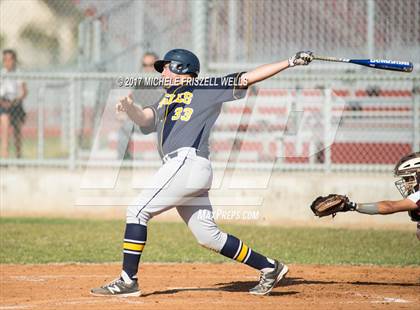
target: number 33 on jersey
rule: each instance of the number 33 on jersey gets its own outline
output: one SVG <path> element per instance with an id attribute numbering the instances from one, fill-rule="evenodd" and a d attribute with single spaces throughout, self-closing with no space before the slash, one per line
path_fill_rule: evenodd
<path id="1" fill-rule="evenodd" d="M 171 120 L 175 121 L 179 119 L 186 122 L 190 119 L 192 114 L 193 114 L 193 109 L 188 107 L 182 108 L 184 107 L 177 107 L 174 112 L 174 114 L 171 118 Z"/>

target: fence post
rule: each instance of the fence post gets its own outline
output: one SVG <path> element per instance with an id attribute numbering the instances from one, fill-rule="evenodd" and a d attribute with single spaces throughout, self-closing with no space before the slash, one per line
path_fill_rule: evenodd
<path id="1" fill-rule="evenodd" d="M 420 151 L 420 85 L 417 85 L 416 80 L 414 80 L 413 95 L 413 139 L 412 150 L 413 152 Z"/>
<path id="2" fill-rule="evenodd" d="M 375 40 L 374 36 L 375 26 L 375 4 L 374 0 L 368 0 L 367 5 L 367 55 L 369 58 L 373 58 L 375 46 L 374 47 Z"/>
<path id="3" fill-rule="evenodd" d="M 95 20 L 92 22 L 93 30 L 93 50 L 92 61 L 95 66 L 97 66 L 101 61 L 101 23 L 99 20 Z"/>
<path id="4" fill-rule="evenodd" d="M 38 139 L 37 152 L 37 156 L 38 160 L 43 160 L 44 158 L 45 142 L 44 138 L 45 118 L 45 87 L 41 87 L 38 91 L 38 96 L 37 100 L 38 108 Z"/>
<path id="5" fill-rule="evenodd" d="M 75 170 L 76 150 L 76 113 L 75 90 L 75 81 L 74 77 L 70 78 L 69 95 L 69 110 L 70 108 L 69 115 L 69 151 L 68 166 L 70 170 Z"/>
<path id="6" fill-rule="evenodd" d="M 324 88 L 324 92 L 325 100 L 323 108 L 323 112 L 324 134 L 323 138 L 324 142 L 324 172 L 329 173 L 331 170 L 331 145 L 329 145 L 330 141 L 331 121 L 332 100 L 331 93 L 331 89 L 329 86 Z"/>
<path id="7" fill-rule="evenodd" d="M 230 0 L 229 3 L 229 26 L 228 30 L 229 40 L 229 50 L 228 57 L 230 63 L 234 63 L 236 60 L 237 55 L 236 51 L 237 46 L 236 39 L 238 35 L 237 28 L 238 17 L 237 19 L 238 12 L 237 14 L 238 8 L 237 1 L 235 0 Z"/>
<path id="8" fill-rule="evenodd" d="M 202 64 L 202 71 L 206 71 L 208 64 L 206 52 L 206 40 L 207 42 L 206 33 L 207 18 L 206 13 L 206 5 L 207 5 L 206 1 L 201 0 L 197 0 L 192 2 L 192 27 L 193 49 L 197 56 L 200 60 Z"/>
<path id="9" fill-rule="evenodd" d="M 83 21 L 78 25 L 78 66 L 79 70 L 85 69 L 84 68 L 86 60 L 86 34 L 87 30 L 86 23 L 87 22 Z"/>

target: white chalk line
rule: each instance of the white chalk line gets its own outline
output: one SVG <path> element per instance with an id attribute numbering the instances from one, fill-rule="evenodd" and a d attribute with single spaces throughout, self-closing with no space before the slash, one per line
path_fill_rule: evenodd
<path id="1" fill-rule="evenodd" d="M 22 276 L 8 276 L 4 277 L 2 281 L 0 281 L 0 282 L 5 283 L 5 278 L 7 278 L 13 280 L 21 281 L 34 282 L 40 282 L 45 281 L 50 279 L 71 278 L 106 278 L 117 277 L 114 275 L 62 275 L 39 275 L 41 276 L 34 275 L 26 276 L 20 275 Z"/>
<path id="2" fill-rule="evenodd" d="M 25 309 L 37 307 L 44 305 L 50 306 L 71 305 L 79 305 L 84 304 L 82 305 L 93 304 L 107 304 L 111 303 L 122 304 L 145 304 L 145 301 L 136 300 L 132 297 L 105 297 L 107 298 L 95 297 L 90 296 L 88 297 L 82 298 L 51 300 L 39 300 L 28 304 L 12 305 L 0 306 L 0 310 Z"/>
<path id="3" fill-rule="evenodd" d="M 371 303 L 411 303 L 411 301 L 405 300 L 405 299 L 389 297 L 383 297 L 383 300 L 371 301 Z"/>
<path id="4" fill-rule="evenodd" d="M 370 302 L 368 303 L 411 303 L 413 302 L 405 299 L 394 297 L 388 297 L 377 295 L 371 295 L 368 297 L 375 300 L 368 301 Z M 357 293 L 354 296 L 363 297 L 363 294 Z"/>

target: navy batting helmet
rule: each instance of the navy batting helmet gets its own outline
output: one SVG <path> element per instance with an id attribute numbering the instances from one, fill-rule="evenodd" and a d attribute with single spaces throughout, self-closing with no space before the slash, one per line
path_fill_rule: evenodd
<path id="1" fill-rule="evenodd" d="M 195 54 L 190 51 L 183 49 L 173 49 L 166 53 L 163 60 L 158 60 L 154 63 L 154 67 L 158 72 L 162 72 L 165 64 L 169 64 L 169 68 L 171 72 L 178 74 L 191 74 L 195 76 L 198 76 L 200 69 L 200 63 L 198 58 Z"/>

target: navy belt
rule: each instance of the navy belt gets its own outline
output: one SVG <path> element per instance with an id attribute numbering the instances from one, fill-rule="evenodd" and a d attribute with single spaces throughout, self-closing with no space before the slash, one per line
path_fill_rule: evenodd
<path id="1" fill-rule="evenodd" d="M 181 148 L 182 149 L 171 152 L 167 154 L 162 158 L 163 162 L 165 162 L 170 159 L 172 159 L 180 155 L 181 154 L 186 153 L 184 152 L 186 151 Z M 202 157 L 208 159 L 207 156 L 203 155 L 203 153 L 199 150 L 195 149 L 195 155 L 199 157 Z"/>

